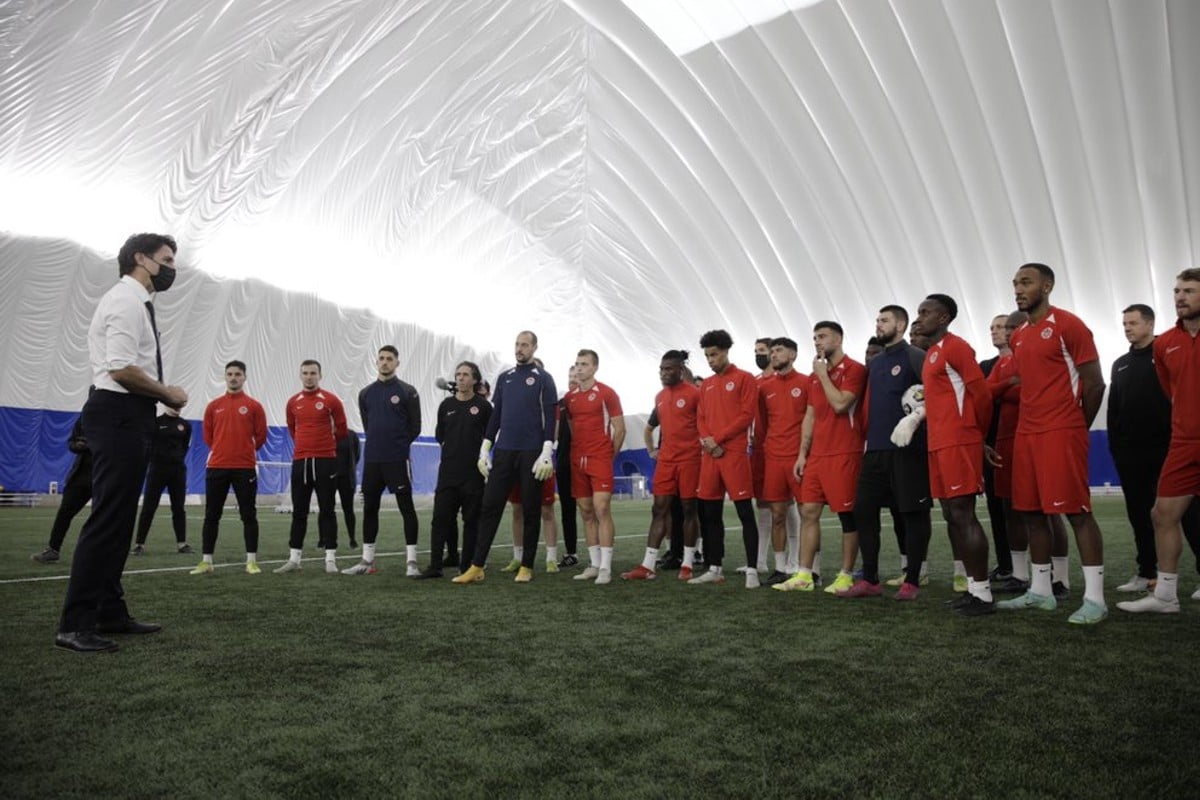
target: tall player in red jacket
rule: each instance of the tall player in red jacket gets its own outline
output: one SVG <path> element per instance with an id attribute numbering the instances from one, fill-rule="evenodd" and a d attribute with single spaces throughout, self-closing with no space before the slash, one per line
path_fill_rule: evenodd
<path id="1" fill-rule="evenodd" d="M 724 583 L 723 567 L 724 543 L 723 501 L 726 494 L 733 500 L 742 525 L 747 567 L 746 588 L 757 588 L 759 584 L 757 570 L 758 529 L 753 506 L 753 483 L 748 448 L 748 432 L 757 411 L 757 383 L 753 375 L 740 369 L 729 361 L 728 353 L 733 344 L 731 336 L 725 330 L 712 330 L 699 339 L 707 361 L 714 374 L 703 381 L 697 423 L 702 453 L 698 496 L 700 501 L 700 520 L 708 571 L 688 582 L 693 584 Z"/>
<path id="2" fill-rule="evenodd" d="M 1154 339 L 1153 354 L 1156 372 L 1165 393 L 1172 403 L 1171 438 L 1167 456 L 1160 474 L 1155 504 L 1152 511 L 1158 560 L 1158 577 L 1154 592 L 1136 601 L 1118 603 L 1119 609 L 1135 613 L 1146 612 L 1177 613 L 1180 609 L 1177 597 L 1178 567 L 1182 549 L 1182 517 L 1200 491 L 1200 416 L 1197 412 L 1197 399 L 1200 395 L 1200 267 L 1179 272 L 1174 290 L 1174 298 L 1178 319 L 1175 327 Z M 1200 589 L 1192 597 L 1200 600 Z"/>
<path id="3" fill-rule="evenodd" d="M 918 307 L 913 332 L 928 337 L 931 343 L 923 363 L 922 382 L 924 386 L 931 495 L 941 501 L 954 551 L 962 558 L 968 574 L 968 594 L 958 605 L 958 612 L 970 616 L 994 613 L 995 609 L 988 576 L 988 541 L 975 512 L 976 496 L 984 492 L 984 442 L 993 414 L 992 395 L 970 344 L 947 329 L 958 312 L 957 302 L 945 294 L 930 294 Z"/>
<path id="4" fill-rule="evenodd" d="M 202 562 L 190 574 L 211 574 L 214 570 L 213 559 L 223 508 L 231 486 L 235 495 L 242 524 L 246 555 L 245 572 L 258 575 L 261 571 L 256 560 L 259 532 L 256 510 L 257 487 L 256 470 L 256 452 L 266 443 L 267 435 L 266 415 L 262 405 L 244 392 L 246 367 L 242 361 L 233 360 L 226 365 L 224 376 L 227 393 L 209 402 L 203 420 L 203 438 L 210 451 L 206 472 L 205 511 L 202 533 Z"/>
<path id="5" fill-rule="evenodd" d="M 321 366 L 315 359 L 301 362 L 300 373 L 303 390 L 286 401 L 286 422 L 294 443 L 291 479 L 292 515 L 289 545 L 289 560 L 274 572 L 281 573 L 299 571 L 312 494 L 315 488 L 318 504 L 318 527 L 321 543 L 325 548 L 325 572 L 337 575 L 336 554 L 337 527 L 336 514 L 336 442 L 348 434 L 343 402 L 335 395 L 320 388 Z"/>

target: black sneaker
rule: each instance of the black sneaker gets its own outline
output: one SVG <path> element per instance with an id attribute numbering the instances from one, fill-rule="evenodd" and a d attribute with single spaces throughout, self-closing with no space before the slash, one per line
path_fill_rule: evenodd
<path id="1" fill-rule="evenodd" d="M 40 563 L 51 563 L 58 562 L 61 558 L 59 550 L 48 547 L 41 552 L 32 555 L 31 559 Z"/>
<path id="2" fill-rule="evenodd" d="M 964 593 L 955 596 L 948 600 L 943 601 L 944 605 L 953 610 L 958 610 L 970 604 L 974 596 L 968 593 Z"/>
<path id="3" fill-rule="evenodd" d="M 1021 594 L 1028 590 L 1029 583 L 1016 578 L 1011 574 L 991 578 L 991 589 L 994 593 L 1005 594 Z"/>
<path id="4" fill-rule="evenodd" d="M 682 566 L 682 559 L 669 554 L 663 558 L 658 560 L 656 564 L 656 569 L 661 571 L 664 570 L 668 571 L 677 570 Z"/>
<path id="5" fill-rule="evenodd" d="M 973 617 L 994 614 L 996 610 L 994 602 L 985 601 L 974 595 L 968 593 L 963 599 L 964 601 L 955 609 L 959 615 L 969 617 Z"/>
<path id="6" fill-rule="evenodd" d="M 1056 600 L 1060 602 L 1069 598 L 1070 594 L 1069 589 L 1063 582 L 1059 581 L 1053 583 L 1052 586 L 1053 595 Z"/>
<path id="7" fill-rule="evenodd" d="M 579 558 L 574 554 L 566 554 L 558 561 L 558 567 L 561 569 L 571 568 L 579 565 Z"/>
<path id="8" fill-rule="evenodd" d="M 787 581 L 790 576 L 786 573 L 775 569 L 762 583 L 769 586 L 779 584 Z"/>
<path id="9" fill-rule="evenodd" d="M 193 548 L 187 543 L 182 543 L 177 547 L 177 552 L 181 554 L 193 554 Z"/>
<path id="10" fill-rule="evenodd" d="M 141 556 L 145 554 L 144 546 L 138 543 L 131 551 L 131 555 L 137 556 Z"/>
<path id="11" fill-rule="evenodd" d="M 420 580 L 424 579 L 439 579 L 443 577 L 443 573 L 442 569 L 436 566 L 429 566 L 412 577 L 416 579 Z"/>

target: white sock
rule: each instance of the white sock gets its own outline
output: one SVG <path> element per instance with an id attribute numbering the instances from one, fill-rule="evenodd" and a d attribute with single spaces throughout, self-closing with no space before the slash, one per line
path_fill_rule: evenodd
<path id="1" fill-rule="evenodd" d="M 518 561 L 522 561 L 524 548 L 521 546 L 513 545 L 512 549 L 513 555 L 513 560 Z"/>
<path id="2" fill-rule="evenodd" d="M 1178 573 L 1166 573 L 1160 571 L 1158 575 L 1156 587 L 1154 591 L 1154 596 L 1163 602 L 1172 603 L 1178 601 L 1177 594 Z"/>
<path id="3" fill-rule="evenodd" d="M 327 563 L 336 562 L 336 549 L 325 549 L 325 559 Z"/>
<path id="4" fill-rule="evenodd" d="M 1052 580 L 1055 582 L 1061 582 L 1065 587 L 1070 588 L 1069 569 L 1069 557 L 1056 557 L 1052 556 Z"/>
<path id="5" fill-rule="evenodd" d="M 370 563 L 375 560 L 376 550 L 376 545 L 373 543 L 367 543 L 363 542 L 362 559 L 365 562 Z"/>
<path id="6" fill-rule="evenodd" d="M 756 565 L 759 570 L 766 570 L 766 554 L 771 550 L 772 532 L 772 520 L 773 516 L 769 507 L 765 509 L 759 509 L 758 518 L 758 564 Z"/>
<path id="7" fill-rule="evenodd" d="M 690 568 L 694 567 L 696 548 L 694 547 L 684 546 L 683 550 L 684 554 L 683 559 L 683 566 Z"/>
<path id="8" fill-rule="evenodd" d="M 922 562 L 921 568 L 919 576 L 923 578 L 923 577 L 927 576 L 929 569 L 929 563 L 927 560 Z"/>
<path id="9" fill-rule="evenodd" d="M 1024 550 L 1020 551 L 1012 550 L 1011 554 L 1013 566 L 1013 576 L 1020 580 L 1029 582 L 1029 572 L 1028 551 Z"/>
<path id="10" fill-rule="evenodd" d="M 908 559 L 906 554 L 900 554 L 900 572 L 903 573 L 907 570 Z"/>
<path id="11" fill-rule="evenodd" d="M 302 549 L 296 548 L 289 548 L 289 560 L 295 563 L 300 563 L 302 558 L 303 553 Z"/>
<path id="12" fill-rule="evenodd" d="M 787 568 L 787 556 L 785 552 L 781 551 L 776 551 L 774 555 L 775 570 L 781 572 L 785 572 Z"/>
<path id="13" fill-rule="evenodd" d="M 814 556 L 812 566 L 812 572 L 816 574 L 820 573 L 821 554 L 819 550 Z"/>
<path id="14" fill-rule="evenodd" d="M 547 545 L 546 550 L 546 559 L 547 563 L 557 563 L 558 560 L 557 545 Z"/>
<path id="15" fill-rule="evenodd" d="M 790 567 L 796 567 L 799 561 L 800 539 L 800 532 L 801 522 L 798 507 L 795 503 L 788 506 L 787 523 L 787 544 L 786 548 L 787 558 L 786 564 Z"/>
<path id="16" fill-rule="evenodd" d="M 723 575 L 723 566 L 711 566 L 709 570 L 718 575 Z"/>
<path id="17" fill-rule="evenodd" d="M 418 559 L 418 545 L 406 545 L 406 562 L 416 562 Z"/>
<path id="18" fill-rule="evenodd" d="M 1041 596 L 1052 596 L 1053 592 L 1051 582 L 1051 564 L 1032 564 L 1032 577 L 1030 591 Z"/>
<path id="19" fill-rule="evenodd" d="M 967 575 L 963 561 L 959 560 L 955 560 L 953 563 L 954 577 L 965 577 Z"/>
<path id="20" fill-rule="evenodd" d="M 246 563 L 256 563 L 257 559 L 256 553 L 252 553 L 248 552 L 246 555 Z"/>
<path id="21" fill-rule="evenodd" d="M 599 568 L 601 561 L 601 549 L 599 545 L 594 546 L 589 546 L 588 549 L 590 566 L 597 568 Z"/>
<path id="22" fill-rule="evenodd" d="M 203 554 L 202 557 L 203 562 L 210 564 L 212 564 L 214 558 L 213 554 Z"/>
<path id="23" fill-rule="evenodd" d="M 600 547 L 600 570 L 611 570 L 613 551 L 613 547 Z"/>
<path id="24" fill-rule="evenodd" d="M 1103 584 L 1103 574 L 1104 570 L 1103 565 L 1093 566 L 1082 566 L 1085 583 L 1085 589 L 1084 598 L 1102 606 L 1106 606 Z"/>
<path id="25" fill-rule="evenodd" d="M 968 593 L 986 602 L 992 602 L 993 598 L 989 581 L 986 580 L 977 582 L 973 579 L 968 577 Z"/>
<path id="26" fill-rule="evenodd" d="M 658 548 L 647 547 L 645 553 L 642 565 L 646 570 L 654 571 L 659 552 Z"/>

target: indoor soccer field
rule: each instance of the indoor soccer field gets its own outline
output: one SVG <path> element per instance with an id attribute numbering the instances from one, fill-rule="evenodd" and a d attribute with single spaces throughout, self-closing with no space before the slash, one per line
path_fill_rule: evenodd
<path id="1" fill-rule="evenodd" d="M 51 522 L 51 509 L 0 510 L 0 668 L 5 710 L 0 729 L 7 746 L 0 784 L 1 797 L 832 797 L 1188 797 L 1200 788 L 1195 748 L 1200 602 L 1186 599 L 1200 584 L 1192 554 L 1183 557 L 1182 615 L 1130 617 L 1115 610 L 1115 586 L 1132 574 L 1132 543 L 1119 498 L 1098 501 L 1098 518 L 1105 533 L 1109 620 L 1083 629 L 1066 624 L 1083 582 L 1075 562 L 1072 601 L 1055 612 L 1017 612 L 967 620 L 950 612 L 950 558 L 943 524 L 935 523 L 930 584 L 916 604 L 744 589 L 739 576 L 720 587 L 683 585 L 666 572 L 655 583 L 594 586 L 539 570 L 532 585 L 516 585 L 496 568 L 509 559 L 506 521 L 483 585 L 405 579 L 402 540 L 394 510 L 383 518 L 381 573 L 362 577 L 325 575 L 316 549 L 298 575 L 269 572 L 286 554 L 286 515 L 262 513 L 261 576 L 244 575 L 237 515 L 223 524 L 215 576 L 190 577 L 197 556 L 175 555 L 167 514 L 159 514 L 144 557 L 129 559 L 124 584 L 133 614 L 165 625 L 161 635 L 122 638 L 120 652 L 84 660 L 51 647 L 69 566 L 34 564 Z M 618 534 L 615 567 L 624 571 L 640 560 L 650 508 L 645 500 L 614 503 Z M 728 509 L 727 568 L 742 564 L 740 538 Z M 896 564 L 894 540 L 885 536 L 883 563 L 889 577 Z M 199 509 L 192 508 L 188 530 L 198 543 Z M 428 544 L 428 507 L 422 511 L 421 545 Z M 826 528 L 826 551 L 832 553 L 837 534 Z"/>

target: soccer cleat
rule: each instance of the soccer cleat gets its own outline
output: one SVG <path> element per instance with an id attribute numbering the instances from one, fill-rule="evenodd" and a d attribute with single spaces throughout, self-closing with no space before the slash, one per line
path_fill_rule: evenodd
<path id="1" fill-rule="evenodd" d="M 841 598 L 861 598 L 882 596 L 883 589 L 881 585 L 877 583 L 871 583 L 865 580 L 860 580 L 854 582 L 850 588 L 837 592 L 835 596 Z"/>
<path id="2" fill-rule="evenodd" d="M 956 575 L 953 579 L 953 591 L 959 593 L 964 593 L 968 591 L 968 578 L 964 575 Z"/>
<path id="3" fill-rule="evenodd" d="M 280 574 L 294 572 L 302 571 L 302 564 L 298 561 L 289 560 L 282 565 L 274 570 L 275 574 Z"/>
<path id="4" fill-rule="evenodd" d="M 559 573 L 560 569 L 558 563 L 553 561 L 547 560 L 545 568 L 546 573 L 551 574 Z"/>
<path id="5" fill-rule="evenodd" d="M 257 562 L 252 561 L 250 562 L 246 562 L 245 569 L 246 574 L 253 575 L 261 574 L 262 571 Z"/>
<path id="6" fill-rule="evenodd" d="M 361 561 L 357 564 L 342 570 L 342 574 L 349 575 L 362 575 L 377 574 L 377 569 L 374 562 Z"/>
<path id="7" fill-rule="evenodd" d="M 468 584 L 485 581 L 485 570 L 472 564 L 465 572 L 452 579 L 452 582 L 458 584 Z"/>
<path id="8" fill-rule="evenodd" d="M 655 571 L 647 569 L 644 565 L 639 565 L 631 570 L 621 574 L 621 579 L 629 581 L 645 581 L 654 580 L 658 577 Z"/>
<path id="9" fill-rule="evenodd" d="M 788 573 L 778 570 L 774 570 L 763 582 L 765 585 L 772 586 L 786 582 L 790 577 Z"/>
<path id="10" fill-rule="evenodd" d="M 824 593 L 835 594 L 838 592 L 850 589 L 854 583 L 854 579 L 848 574 L 840 571 L 835 581 L 823 589 Z"/>
<path id="11" fill-rule="evenodd" d="M 59 561 L 61 556 L 59 551 L 53 548 L 47 547 L 42 552 L 32 555 L 31 559 L 39 563 L 54 563 Z"/>
<path id="12" fill-rule="evenodd" d="M 1131 613 L 1180 613 L 1181 608 L 1177 599 L 1171 602 L 1163 601 L 1151 593 L 1136 600 L 1117 603 L 1117 609 Z"/>
<path id="13" fill-rule="evenodd" d="M 522 566 L 518 570 L 517 574 L 514 580 L 517 583 L 530 583 L 533 579 L 533 573 L 532 569 Z"/>
<path id="14" fill-rule="evenodd" d="M 1004 594 L 1018 594 L 1026 592 L 1029 587 L 1029 583 L 1010 574 L 992 579 L 990 586 L 993 593 Z"/>
<path id="15" fill-rule="evenodd" d="M 904 602 L 917 600 L 919 596 L 919 588 L 915 585 L 904 582 L 894 596 L 894 600 Z"/>
<path id="16" fill-rule="evenodd" d="M 1015 598 L 996 603 L 996 608 L 1003 610 L 1015 610 L 1034 609 L 1052 611 L 1057 608 L 1056 597 L 1037 594 L 1027 590 L 1025 593 Z"/>
<path id="17" fill-rule="evenodd" d="M 1061 601 L 1068 599 L 1070 594 L 1069 587 L 1061 581 L 1057 581 L 1052 584 L 1052 592 L 1056 600 Z"/>
<path id="18" fill-rule="evenodd" d="M 593 566 L 589 566 L 582 572 L 572 578 L 575 580 L 583 581 L 588 580 L 593 580 L 599 575 L 599 570 Z"/>
<path id="19" fill-rule="evenodd" d="M 557 566 L 561 569 L 565 569 L 575 567 L 579 565 L 579 558 L 574 554 L 565 554 L 559 561 Z"/>
<path id="20" fill-rule="evenodd" d="M 1096 624 L 1106 619 L 1108 612 L 1107 606 L 1099 604 L 1085 597 L 1082 606 L 1073 613 L 1068 619 L 1068 623 L 1083 625 Z"/>
<path id="21" fill-rule="evenodd" d="M 692 585 L 709 584 L 716 584 L 720 585 L 725 583 L 725 577 L 714 568 L 711 568 L 699 576 L 689 580 L 688 583 Z"/>
<path id="22" fill-rule="evenodd" d="M 967 594 L 965 601 L 954 610 L 962 616 L 973 617 L 995 614 L 996 609 L 994 601 L 986 601 L 972 594 Z"/>
<path id="23" fill-rule="evenodd" d="M 745 584 L 745 588 L 750 589 L 756 589 L 760 587 L 760 581 L 757 570 L 748 570 L 745 574 L 746 581 Z"/>
<path id="24" fill-rule="evenodd" d="M 1199 588 L 1191 595 L 1191 599 L 1200 601 L 1200 588 Z"/>
<path id="25" fill-rule="evenodd" d="M 890 587 L 898 587 L 903 585 L 905 581 L 906 576 L 903 572 L 895 577 L 886 581 L 886 585 Z"/>
<path id="26" fill-rule="evenodd" d="M 521 563 L 520 559 L 513 558 L 501 571 L 507 573 L 517 572 L 521 568 Z"/>
<path id="27" fill-rule="evenodd" d="M 213 574 L 215 572 L 214 565 L 207 561 L 202 561 L 188 574 L 195 575 Z"/>
<path id="28" fill-rule="evenodd" d="M 678 572 L 677 579 L 681 581 L 690 581 L 693 577 L 693 571 L 692 567 L 685 565 L 681 565 Z M 1200 593 L 1199 589 L 1197 593 Z"/>
<path id="29" fill-rule="evenodd" d="M 337 566 L 336 561 L 330 560 L 326 560 L 324 566 L 324 570 L 326 574 L 339 574 L 339 570 Z"/>
<path id="30" fill-rule="evenodd" d="M 678 557 L 669 554 L 655 562 L 657 570 L 664 570 L 671 571 L 679 569 L 682 565 L 682 559 Z"/>
<path id="31" fill-rule="evenodd" d="M 443 577 L 443 572 L 440 566 L 431 565 L 419 573 L 414 579 L 420 580 L 431 579 L 439 579 Z"/>
<path id="32" fill-rule="evenodd" d="M 193 548 L 187 542 L 177 545 L 177 553 L 182 554 L 189 554 L 193 553 Z"/>
<path id="33" fill-rule="evenodd" d="M 420 575 L 420 569 L 418 563 L 415 561 L 408 561 L 406 565 L 406 577 L 414 578 Z"/>
<path id="34" fill-rule="evenodd" d="M 1150 580 L 1139 575 L 1135 575 L 1127 582 L 1116 587 L 1116 591 L 1125 593 L 1140 592 L 1144 592 L 1149 590 Z"/>
<path id="35" fill-rule="evenodd" d="M 611 583 L 611 569 L 605 569 L 603 568 L 598 570 L 597 575 L 594 581 L 595 585 L 605 585 Z"/>
<path id="36" fill-rule="evenodd" d="M 788 579 L 778 584 L 772 585 L 772 590 L 783 591 L 795 591 L 812 592 L 814 587 L 814 582 L 810 573 L 802 572 L 798 571 Z"/>
<path id="37" fill-rule="evenodd" d="M 136 544 L 131 551 L 131 555 L 136 556 L 140 556 L 144 555 L 145 551 L 143 544 Z"/>

